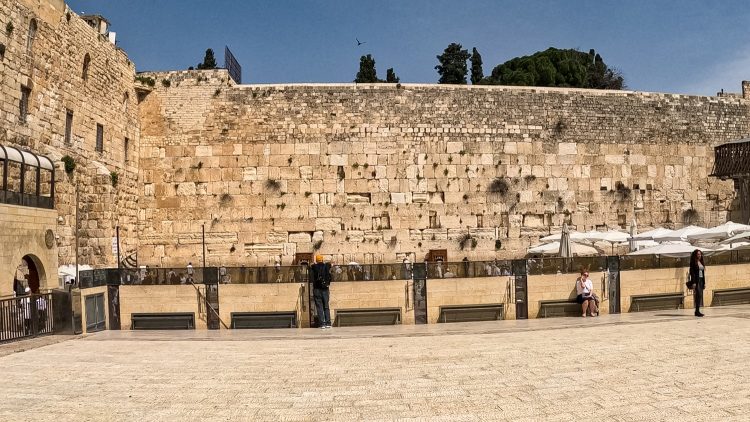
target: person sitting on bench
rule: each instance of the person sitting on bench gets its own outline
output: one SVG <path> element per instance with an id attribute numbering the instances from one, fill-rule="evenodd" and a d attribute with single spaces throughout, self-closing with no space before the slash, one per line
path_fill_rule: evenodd
<path id="1" fill-rule="evenodd" d="M 577 293 L 576 302 L 582 305 L 582 317 L 587 317 L 587 310 L 591 316 L 598 316 L 598 309 L 593 291 L 593 283 L 589 277 L 589 271 L 583 270 L 580 277 L 576 280 L 576 291 Z"/>

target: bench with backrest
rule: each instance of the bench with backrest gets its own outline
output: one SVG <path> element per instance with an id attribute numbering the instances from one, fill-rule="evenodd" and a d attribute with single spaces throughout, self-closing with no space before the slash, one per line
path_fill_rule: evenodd
<path id="1" fill-rule="evenodd" d="M 713 293 L 711 306 L 739 305 L 740 304 L 750 304 L 750 287 L 743 287 L 741 288 L 734 288 L 713 290 Z"/>
<path id="2" fill-rule="evenodd" d="M 191 329 L 195 329 L 195 317 L 194 313 L 135 313 L 131 315 L 131 330 L 166 330 Z"/>
<path id="3" fill-rule="evenodd" d="M 231 328 L 236 329 L 254 329 L 277 328 L 297 328 L 297 313 L 294 311 L 283 311 L 281 312 L 231 312 Z"/>
<path id="4" fill-rule="evenodd" d="M 401 308 L 365 308 L 361 309 L 335 309 L 335 320 L 334 325 L 338 327 L 349 326 L 361 326 L 384 325 L 396 325 L 401 323 Z"/>
<path id="5" fill-rule="evenodd" d="M 577 316 L 581 317 L 582 311 L 582 305 L 576 302 L 575 298 L 571 299 L 557 300 L 544 300 L 540 301 L 539 313 L 538 317 L 543 318 L 554 317 Z"/>
<path id="6" fill-rule="evenodd" d="M 441 306 L 438 322 L 443 323 L 481 321 L 503 320 L 504 316 L 504 304 L 477 304 L 475 305 L 449 305 Z"/>
<path id="7" fill-rule="evenodd" d="M 681 293 L 666 293 L 660 294 L 638 295 L 631 296 L 631 301 L 630 312 L 635 312 L 653 310 L 679 309 L 684 306 L 684 295 Z"/>

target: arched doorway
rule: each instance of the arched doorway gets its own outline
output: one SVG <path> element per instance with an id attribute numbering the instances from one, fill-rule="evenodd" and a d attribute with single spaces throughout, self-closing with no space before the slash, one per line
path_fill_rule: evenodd
<path id="1" fill-rule="evenodd" d="M 14 278 L 14 290 L 17 295 L 22 295 L 26 287 L 30 288 L 32 293 L 37 294 L 40 292 L 41 281 L 43 281 L 43 269 L 38 259 L 32 255 L 24 255 L 16 270 Z"/>

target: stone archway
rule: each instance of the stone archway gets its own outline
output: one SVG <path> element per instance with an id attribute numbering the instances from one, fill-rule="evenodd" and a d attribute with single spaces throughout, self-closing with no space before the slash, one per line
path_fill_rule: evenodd
<path id="1" fill-rule="evenodd" d="M 32 293 L 37 294 L 40 292 L 40 286 L 47 286 L 44 268 L 39 258 L 32 254 L 27 254 L 22 257 L 21 261 L 17 267 L 14 278 L 23 282 L 24 287 L 29 287 Z M 14 282 L 14 284 L 14 290 L 16 287 Z"/>

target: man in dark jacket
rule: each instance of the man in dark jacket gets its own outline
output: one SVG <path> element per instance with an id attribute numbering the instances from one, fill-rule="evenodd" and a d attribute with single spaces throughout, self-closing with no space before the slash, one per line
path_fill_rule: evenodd
<path id="1" fill-rule="evenodd" d="M 330 299 L 329 287 L 332 279 L 331 274 L 331 267 L 329 263 L 324 263 L 322 255 L 317 255 L 315 258 L 316 263 L 310 268 L 310 278 L 313 284 L 313 293 L 318 319 L 318 326 L 322 329 L 327 329 L 331 328 L 331 322 L 329 306 L 329 297 Z"/>

